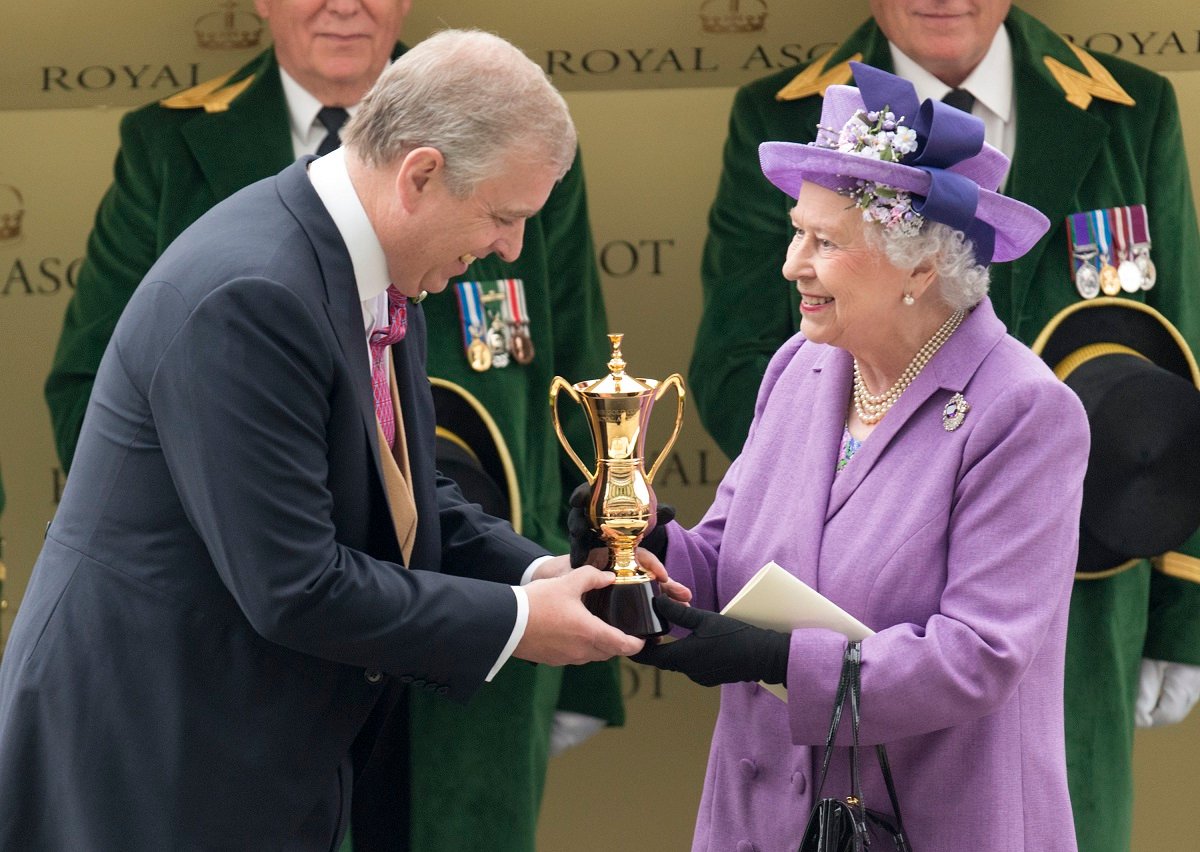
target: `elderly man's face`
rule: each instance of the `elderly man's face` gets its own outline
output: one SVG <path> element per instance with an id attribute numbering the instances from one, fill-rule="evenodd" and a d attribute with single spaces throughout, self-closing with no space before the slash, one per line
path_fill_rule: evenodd
<path id="1" fill-rule="evenodd" d="M 348 106 L 358 101 L 376 79 L 388 62 L 412 0 L 255 0 L 256 11 L 268 21 L 280 65 L 307 90 L 328 106 Z"/>
<path id="2" fill-rule="evenodd" d="M 909 57 L 950 86 L 958 86 L 985 56 L 997 31 L 1011 7 L 1011 0 L 871 0 L 870 5 L 873 16 L 888 39 Z"/>

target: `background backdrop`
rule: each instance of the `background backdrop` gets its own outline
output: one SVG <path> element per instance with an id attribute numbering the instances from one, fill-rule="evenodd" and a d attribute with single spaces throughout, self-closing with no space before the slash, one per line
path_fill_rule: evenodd
<path id="1" fill-rule="evenodd" d="M 715 189 L 729 108 L 737 85 L 824 52 L 867 17 L 866 0 L 612 0 L 590 4 L 543 0 L 416 0 L 403 37 L 410 44 L 444 26 L 479 26 L 519 43 L 566 94 L 579 129 L 587 172 L 592 218 L 612 329 L 626 333 L 624 352 L 633 374 L 661 379 L 673 371 L 686 372 L 700 310 L 699 261 L 708 207 Z M 9 505 L 0 521 L 6 544 L 8 613 L 0 613 L 0 633 L 7 632 L 62 486 L 41 389 L 97 204 L 110 179 L 119 118 L 127 110 L 237 67 L 269 42 L 249 0 L 142 0 L 106 6 L 77 0 L 43 0 L 6 9 L 0 64 L 0 458 Z M 629 720 L 626 729 L 604 731 L 585 745 L 553 760 L 539 841 L 544 850 L 687 849 L 690 839 L 718 697 L 681 677 L 624 664 Z M 1194 192 L 1200 185 L 1200 12 L 1193 0 L 1133 4 L 1119 0 L 1030 0 L 1021 6 L 1079 43 L 1162 70 L 1174 85 L 1183 111 Z M 1200 715 L 1177 727 L 1138 733 L 1135 849 L 1176 850 L 1190 847 L 1181 820 L 1200 809 L 1200 790 L 1192 783 L 1200 757 Z M 655 482 L 662 500 L 677 505 L 684 523 L 698 520 L 728 463 L 689 409 L 679 442 Z"/>

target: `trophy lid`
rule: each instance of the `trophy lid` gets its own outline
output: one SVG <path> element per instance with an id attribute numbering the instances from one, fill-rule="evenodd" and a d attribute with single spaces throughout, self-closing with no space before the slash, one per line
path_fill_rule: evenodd
<path id="1" fill-rule="evenodd" d="M 612 352 L 608 365 L 610 372 L 608 376 L 589 382 L 582 382 L 575 386 L 583 394 L 599 396 L 616 395 L 639 395 L 652 391 L 657 384 L 655 380 L 641 379 L 626 375 L 625 371 L 626 365 L 620 349 L 623 333 L 608 334 L 612 347 Z"/>

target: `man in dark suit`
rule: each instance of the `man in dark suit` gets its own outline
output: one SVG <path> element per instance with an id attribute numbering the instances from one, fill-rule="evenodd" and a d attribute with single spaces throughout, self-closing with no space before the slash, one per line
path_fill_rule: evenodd
<path id="1" fill-rule="evenodd" d="M 1176 100 L 1169 82 L 1160 75 L 1111 56 L 1092 53 L 1073 45 L 1006 0 L 871 0 L 872 16 L 835 48 L 804 68 L 779 71 L 739 89 L 731 114 L 722 175 L 710 217 L 702 270 L 705 304 L 690 370 L 690 389 L 703 423 L 728 456 L 737 456 L 749 430 L 758 385 L 771 354 L 799 328 L 799 295 L 779 274 L 791 234 L 781 213 L 789 201 L 762 176 L 756 150 L 763 140 L 812 141 L 826 86 L 850 82 L 849 60 L 854 58 L 912 80 L 920 98 L 953 99 L 984 121 L 988 140 L 1013 158 L 1004 192 L 1040 209 L 1052 222 L 1049 233 L 1024 258 L 991 266 L 990 298 L 1011 334 L 1030 344 L 1053 317 L 1091 292 L 1073 280 L 1072 213 L 1124 218 L 1145 207 L 1157 276 L 1133 291 L 1119 288 L 1120 297 L 1146 303 L 1168 317 L 1195 351 L 1200 340 L 1200 245 Z M 1109 563 L 1103 570 L 1078 574 L 1072 595 L 1067 651 L 1065 703 L 1069 780 L 1081 852 L 1116 852 L 1130 848 L 1133 794 L 1132 757 L 1135 724 L 1177 722 L 1188 713 L 1200 688 L 1200 537 L 1199 533 L 1168 553 Z"/>
<path id="2" fill-rule="evenodd" d="M 348 820 L 353 784 L 395 764 L 389 724 L 402 683 L 425 687 L 460 701 L 468 698 L 512 656 L 557 665 L 637 652 L 643 644 L 590 617 L 579 597 L 609 577 L 588 567 L 575 570 L 471 505 L 433 469 L 434 407 L 424 370 L 425 324 L 417 296 L 442 289 L 477 256 L 517 257 L 525 221 L 538 211 L 575 156 L 575 136 L 565 104 L 536 65 L 494 35 L 450 31 L 428 40 L 387 69 L 343 133 L 344 148 L 318 160 L 306 158 L 220 203 L 180 236 L 150 270 L 120 319 L 99 370 L 68 483 L 17 618 L 0 679 L 0 848 L 132 850 L 248 848 L 337 849 Z"/>
<path id="3" fill-rule="evenodd" d="M 325 107 L 352 111 L 389 61 L 406 49 L 396 42 L 410 8 L 407 0 L 260 0 L 255 8 L 266 20 L 274 44 L 236 71 L 127 113 L 122 122 L 113 183 L 101 202 L 75 290 L 68 307 L 45 391 L 63 470 L 70 470 L 98 365 L 122 310 L 154 261 L 181 232 L 214 205 L 248 184 L 273 175 L 296 158 L 332 147 Z M 455 285 L 422 303 L 430 334 L 428 374 L 451 382 L 481 403 L 505 440 L 518 497 L 509 508 L 517 529 L 552 552 L 564 552 L 566 496 L 581 478 L 556 439 L 546 407 L 546 390 L 554 374 L 580 378 L 603 375 L 608 355 L 605 313 L 588 219 L 583 169 L 578 157 L 541 212 L 527 223 L 522 256 L 511 264 L 497 255 L 477 259 Z M 409 835 L 415 852 L 533 852 L 552 729 L 558 741 L 564 718 L 584 722 L 587 730 L 624 721 L 616 660 L 580 666 L 508 665 L 465 705 L 453 704 L 420 690 L 410 690 L 408 724 L 422 733 L 407 747 L 403 785 L 411 799 Z M 479 372 L 467 361 L 457 290 L 471 281 L 478 287 L 517 281 L 523 285 L 521 300 L 532 358 Z M 579 447 L 590 441 L 583 419 L 565 410 L 567 433 Z M 461 436 L 465 425 L 442 418 L 438 423 Z M 356 852 L 378 852 L 379 847 L 358 842 Z M 360 823 L 356 836 L 362 841 L 371 829 Z M 479 495 L 464 487 L 467 498 L 479 503 Z"/>

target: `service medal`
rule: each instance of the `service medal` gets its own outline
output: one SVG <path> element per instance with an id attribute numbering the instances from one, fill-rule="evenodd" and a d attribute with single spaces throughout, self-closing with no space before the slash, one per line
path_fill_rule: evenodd
<path id="1" fill-rule="evenodd" d="M 492 364 L 492 353 L 488 345 L 478 338 L 476 338 L 468 345 L 467 350 L 468 361 L 471 368 L 479 372 L 485 372 L 491 368 Z"/>
<path id="2" fill-rule="evenodd" d="M 1108 296 L 1114 296 L 1120 294 L 1121 286 L 1116 268 L 1109 261 L 1112 242 L 1107 211 L 1098 209 L 1090 212 L 1093 221 L 1095 238 L 1100 260 L 1099 282 L 1101 291 Z"/>
<path id="3" fill-rule="evenodd" d="M 1102 292 L 1108 296 L 1117 296 L 1121 291 L 1121 283 L 1117 269 L 1106 261 L 1102 265 L 1099 274 L 1099 285 Z"/>
<path id="4" fill-rule="evenodd" d="M 1141 286 L 1143 290 L 1150 290 L 1156 283 L 1156 267 L 1150 258 L 1151 240 L 1149 229 L 1148 214 L 1144 204 L 1129 207 L 1133 240 L 1134 260 L 1142 274 L 1143 278 Z"/>
<path id="5" fill-rule="evenodd" d="M 1085 299 L 1092 299 L 1098 296 L 1100 292 L 1099 276 L 1094 266 L 1085 261 L 1075 272 L 1075 286 L 1079 295 Z"/>
<path id="6" fill-rule="evenodd" d="M 1147 248 L 1144 253 L 1140 253 L 1136 256 L 1134 261 L 1142 275 L 1142 281 L 1141 286 L 1143 290 L 1149 290 L 1156 284 L 1156 267 L 1151 259 Z"/>
<path id="7" fill-rule="evenodd" d="M 1085 299 L 1092 299 L 1099 295 L 1100 289 L 1098 274 L 1091 261 L 1097 256 L 1097 245 L 1092 232 L 1092 221 L 1089 213 L 1077 212 L 1069 215 L 1066 219 L 1069 247 L 1069 261 L 1075 287 L 1080 296 Z"/>
<path id="8" fill-rule="evenodd" d="M 509 326 L 510 352 L 517 363 L 523 365 L 531 363 L 535 354 L 529 328 L 529 322 L 524 288 L 522 279 L 506 279 L 504 283 L 506 296 L 505 305 L 505 318 Z"/>
<path id="9" fill-rule="evenodd" d="M 479 282 L 465 281 L 454 284 L 459 309 L 464 349 L 469 366 L 478 373 L 489 370 L 492 365 L 492 353 L 484 339 L 487 329 Z"/>
<path id="10" fill-rule="evenodd" d="M 1126 259 L 1121 261 L 1117 269 L 1117 272 L 1121 288 L 1125 292 L 1131 294 L 1137 292 L 1142 288 L 1144 279 L 1141 271 L 1135 261 Z"/>
<path id="11" fill-rule="evenodd" d="M 534 358 L 534 350 L 532 341 L 523 323 L 515 329 L 511 337 L 511 348 L 514 359 L 521 365 L 526 365 L 532 362 Z"/>

